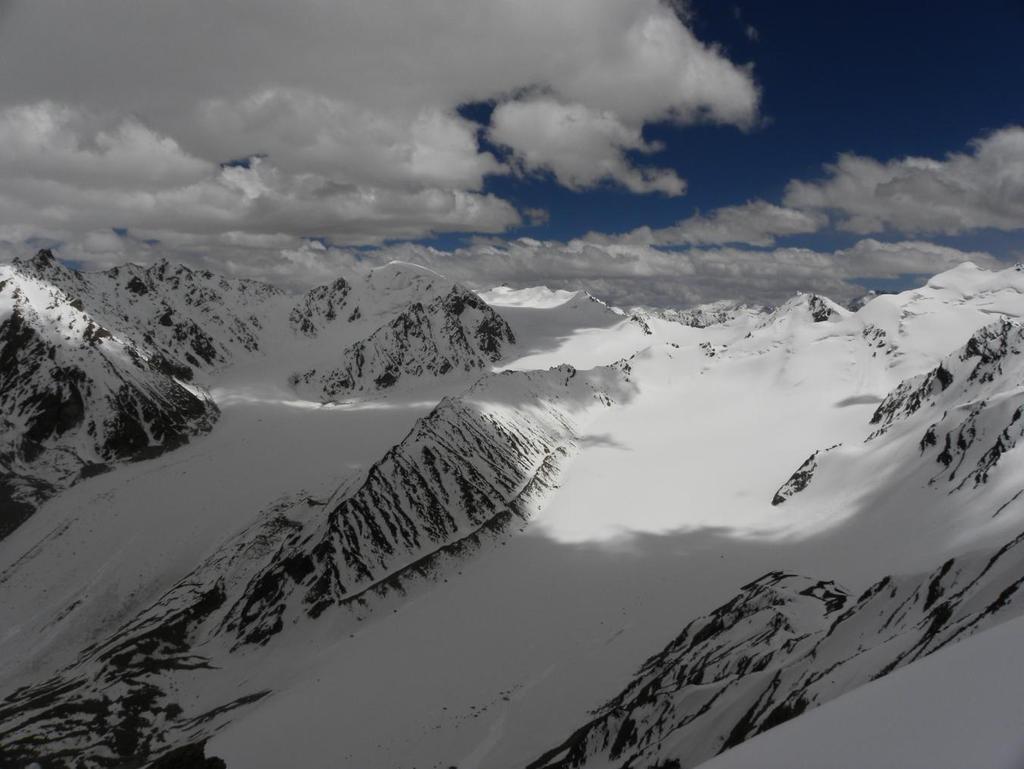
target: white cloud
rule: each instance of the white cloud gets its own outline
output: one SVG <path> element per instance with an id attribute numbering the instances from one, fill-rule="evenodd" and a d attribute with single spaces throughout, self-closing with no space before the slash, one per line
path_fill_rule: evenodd
<path id="1" fill-rule="evenodd" d="M 703 117 L 720 122 L 747 124 L 756 118 L 757 90 L 748 71 L 731 63 L 721 51 L 696 39 L 667 4 L 654 0 L 453 0 L 414 4 L 401 0 L 336 0 L 299 0 L 283 5 L 275 0 L 247 0 L 244 11 L 226 0 L 149 0 L 142 14 L 132 0 L 92 0 L 88 5 L 52 0 L 13 3 L 0 30 L 0 94 L 10 102 L 35 101 L 42 92 L 57 100 L 141 111 L 162 127 L 172 110 L 185 120 L 198 99 L 243 97 L 270 87 L 299 88 L 339 101 L 349 101 L 374 110 L 445 108 L 471 100 L 491 99 L 529 87 L 548 87 L 562 99 L 614 112 L 627 122 L 675 116 L 685 121 Z M 39 40 L 46 40 L 47 56 L 39 56 Z"/>
<path id="2" fill-rule="evenodd" d="M 597 242 L 643 245 L 717 245 L 734 243 L 768 247 L 779 237 L 816 232 L 827 225 L 827 217 L 820 212 L 795 210 L 756 200 L 740 205 L 717 208 L 708 215 L 696 214 L 669 227 L 661 228 L 641 227 L 622 235 L 609 236 L 596 233 L 588 234 L 586 239 Z"/>
<path id="3" fill-rule="evenodd" d="M 265 153 L 277 164 L 297 172 L 313 172 L 329 176 L 341 183 L 402 187 L 430 186 L 471 190 L 480 190 L 485 175 L 505 172 L 504 168 L 490 153 L 478 151 L 476 124 L 436 108 L 424 108 L 410 115 L 401 110 L 386 113 L 298 89 L 266 89 L 237 100 L 212 99 L 200 103 L 198 125 L 220 156 Z"/>
<path id="4" fill-rule="evenodd" d="M 528 100 L 507 102 L 497 107 L 492 116 L 491 140 L 512 148 L 527 170 L 550 170 L 562 185 L 572 189 L 584 189 L 608 180 L 617 182 L 636 193 L 660 192 L 669 195 L 681 195 L 685 189 L 685 183 L 671 170 L 635 166 L 626 156 L 627 150 L 647 154 L 658 151 L 661 147 L 644 141 L 640 129 L 627 127 L 612 112 L 592 110 L 581 104 L 563 104 L 551 98 L 533 98 Z"/>
<path id="5" fill-rule="evenodd" d="M 835 164 L 827 166 L 828 177 L 822 181 L 810 182 L 794 180 L 787 187 L 784 204 L 797 208 L 833 211 L 840 216 L 839 228 L 863 234 L 892 230 L 908 234 L 923 233 L 956 234 L 979 228 L 1010 230 L 1024 229 L 1024 126 L 1006 128 L 971 142 L 969 153 L 952 153 L 942 160 L 908 157 L 885 162 L 853 154 L 842 154 Z"/>
<path id="6" fill-rule="evenodd" d="M 129 227 L 141 236 L 174 243 L 199 235 L 205 237 L 236 233 L 255 235 L 327 236 L 341 243 L 376 243 L 387 238 L 414 238 L 442 231 L 500 232 L 520 221 L 512 205 L 496 197 L 462 189 L 420 185 L 373 186 L 341 182 L 319 173 L 286 171 L 269 159 L 253 158 L 248 168 L 240 166 L 221 167 L 188 155 L 172 140 L 135 121 L 123 122 L 111 130 L 95 130 L 93 116 L 48 102 L 0 110 L 0 220 L 31 235 L 74 239 L 90 232 Z"/>
<path id="7" fill-rule="evenodd" d="M 992 269 L 1003 269 L 1006 265 L 985 252 L 969 252 L 928 242 L 918 241 L 883 242 L 869 238 L 859 241 L 852 247 L 835 252 L 841 275 L 848 278 L 867 277 L 896 277 L 907 274 L 930 274 L 945 271 L 965 261 L 970 261 L 981 267 Z"/>
<path id="8" fill-rule="evenodd" d="M 0 107 L 36 103 L 43 97 L 91 114 L 138 115 L 151 132 L 183 148 L 189 156 L 211 163 L 261 151 L 287 173 L 318 172 L 338 182 L 378 187 L 411 186 L 478 191 L 485 175 L 505 170 L 492 156 L 479 150 L 474 126 L 456 115 L 456 106 L 473 101 L 515 101 L 515 94 L 544 92 L 591 115 L 605 115 L 625 133 L 605 140 L 613 147 L 642 148 L 634 137 L 649 120 L 710 121 L 747 126 L 756 121 L 759 95 L 749 69 L 732 64 L 719 49 L 698 41 L 675 13 L 659 0 L 487 0 L 448 0 L 438 3 L 297 0 L 284 6 L 274 0 L 247 0 L 244 11 L 226 0 L 149 0 L 142 14 L 131 0 L 94 0 L 87 5 L 53 0 L 13 3 L 0 30 Z M 671 173 L 611 171 L 637 188 L 679 189 Z M 47 40 L 46 55 L 39 55 L 38 40 Z"/>
<path id="9" fill-rule="evenodd" d="M 163 186 L 185 184 L 199 180 L 214 168 L 211 164 L 185 153 L 174 139 L 156 133 L 133 118 L 125 118 L 113 123 L 47 100 L 28 105 L 19 105 L 0 110 L 0 177 L 42 179 L 74 184 L 87 184 L 93 188 L 158 189 Z"/>
<path id="10" fill-rule="evenodd" d="M 602 0 L 595 2 L 574 1 L 547 5 L 564 6 L 557 12 L 560 30 L 567 35 L 559 44 L 566 47 L 572 57 L 565 57 L 565 67 L 549 80 L 538 79 L 566 101 L 582 103 L 595 110 L 610 110 L 630 125 L 653 119 L 670 119 L 684 124 L 704 120 L 750 127 L 756 119 L 759 95 L 749 69 L 732 64 L 717 47 L 700 43 L 667 4 L 645 0 L 629 4 Z M 596 12 L 601 17 L 601 33 L 592 37 L 580 33 L 594 22 L 584 18 Z M 537 21 L 546 24 L 545 13 Z M 609 22 L 618 28 L 603 27 Z"/>
<path id="11" fill-rule="evenodd" d="M 89 234 L 122 227 L 172 245 L 235 237 L 237 250 L 246 237 L 317 235 L 350 244 L 455 231 L 496 234 L 521 221 L 509 202 L 481 193 L 487 177 L 510 169 L 479 145 L 480 126 L 458 115 L 459 106 L 479 100 L 496 103 L 494 136 L 514 149 L 519 167 L 548 170 L 573 189 L 611 181 L 637 192 L 682 193 L 685 183 L 670 169 L 648 168 L 634 157 L 658 149 L 641 138 L 644 126 L 652 121 L 715 122 L 747 127 L 757 121 L 759 93 L 749 67 L 735 65 L 719 48 L 696 39 L 679 15 L 660 0 L 449 0 L 414 4 L 399 0 L 295 0 L 285 6 L 275 0 L 247 0 L 244 9 L 226 0 L 147 0 L 144 13 L 133 0 L 92 0 L 89 4 L 36 0 L 4 4 L 4 23 L 0 27 L 0 222 L 32 237 L 59 238 L 79 243 Z M 251 169 L 219 167 L 226 160 L 261 154 Z M 531 210 L 528 219 L 541 222 L 544 215 Z M 523 120 L 546 120 L 539 129 Z"/>
<path id="12" fill-rule="evenodd" d="M 153 246 L 135 233 L 114 237 L 109 230 L 74 237 L 60 247 L 60 258 L 77 261 L 92 270 L 130 261 L 147 264 L 163 257 L 227 274 L 266 279 L 281 285 L 302 288 L 332 280 L 340 274 L 362 272 L 396 258 L 426 266 L 476 289 L 486 289 L 503 284 L 515 287 L 547 286 L 553 289 L 586 289 L 620 306 L 642 305 L 680 307 L 726 298 L 758 303 L 781 303 L 798 291 L 814 291 L 842 301 L 864 293 L 854 280 L 938 273 L 967 260 L 992 270 L 1006 266 L 984 252 L 966 252 L 926 242 L 910 241 L 890 243 L 865 238 L 850 248 L 829 252 L 798 248 L 762 250 L 726 247 L 668 251 L 645 245 L 604 244 L 575 240 L 566 243 L 525 238 L 504 242 L 481 239 L 469 246 L 449 251 L 408 243 L 357 251 L 281 234 L 254 235 L 239 232 L 210 235 L 177 236 Z M 0 229 L 0 257 L 30 253 L 28 246 L 4 243 L 5 230 Z"/>
<path id="13" fill-rule="evenodd" d="M 395 258 L 422 264 L 479 289 L 505 284 L 515 287 L 543 285 L 557 289 L 586 289 L 619 305 L 684 306 L 726 298 L 765 303 L 781 303 L 798 291 L 815 291 L 842 301 L 864 293 L 853 279 L 890 278 L 911 273 L 934 274 L 968 260 L 988 269 L 1004 266 L 987 253 L 962 251 L 922 242 L 883 243 L 873 240 L 860 241 L 851 248 L 828 253 L 801 248 L 754 250 L 728 247 L 669 251 L 642 245 L 604 244 L 576 240 L 565 243 L 521 239 L 503 244 L 484 243 L 453 251 L 443 251 L 413 244 L 403 244 L 360 255 L 359 269 Z"/>

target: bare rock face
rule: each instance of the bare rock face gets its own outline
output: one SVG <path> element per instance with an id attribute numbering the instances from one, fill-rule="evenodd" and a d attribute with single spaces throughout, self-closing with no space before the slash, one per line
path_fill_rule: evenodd
<path id="1" fill-rule="evenodd" d="M 977 330 L 960 349 L 945 357 L 931 370 L 903 381 L 882 400 L 871 417 L 866 444 L 877 449 L 910 434 L 926 469 L 926 484 L 947 489 L 951 493 L 985 485 L 1003 456 L 1017 445 L 1024 433 L 1024 397 L 1018 392 L 1024 377 L 1024 327 L 1012 320 L 1001 320 Z M 771 503 L 779 505 L 811 486 L 822 467 L 832 462 L 850 461 L 848 457 L 839 460 L 833 446 L 813 453 L 779 489 Z M 907 473 L 913 474 L 918 471 L 916 462 L 906 462 Z"/>
<path id="2" fill-rule="evenodd" d="M 694 767 L 721 752 L 848 691 L 981 630 L 1024 613 L 1024 533 L 997 550 L 948 560 L 930 574 L 883 578 L 856 598 L 834 583 L 781 572 L 772 572 L 745 586 L 737 596 L 708 615 L 689 623 L 678 637 L 641 667 L 634 681 L 597 711 L 593 719 L 531 764 L 528 769 L 565 769 L 600 765 L 637 769 L 649 767 Z"/>
<path id="3" fill-rule="evenodd" d="M 511 372 L 487 376 L 459 397 L 445 398 L 353 485 L 340 488 L 330 500 L 316 500 L 303 495 L 281 501 L 241 534 L 227 542 L 163 596 L 104 640 L 84 651 L 78 661 L 51 680 L 16 691 L 0 705 L 0 758 L 13 763 L 58 762 L 72 755 L 81 767 L 139 765 L 210 734 L 236 710 L 261 699 L 268 691 L 248 691 L 208 712 L 189 712 L 174 698 L 178 676 L 215 675 L 220 654 L 242 654 L 272 642 L 288 628 L 302 628 L 329 612 L 356 611 L 415 582 L 436 577 L 531 517 L 555 482 L 563 460 L 573 452 L 580 424 L 588 416 L 632 395 L 627 363 L 580 373 L 568 365 L 541 372 Z"/>
<path id="4" fill-rule="evenodd" d="M 209 430 L 219 412 L 202 387 L 218 369 L 267 353 L 268 336 L 275 344 L 289 344 L 288 339 L 308 339 L 330 353 L 328 367 L 293 376 L 293 383 L 322 401 L 353 394 L 369 394 L 448 375 L 484 375 L 515 340 L 509 325 L 477 295 L 430 271 L 407 264 L 387 265 L 354 282 L 341 278 L 295 299 L 259 281 L 230 279 L 162 261 L 148 267 L 126 265 L 103 272 L 83 273 L 66 267 L 45 250 L 30 259 L 0 269 L 0 417 L 5 427 L 0 449 L 0 537 L 11 531 L 47 498 L 80 479 L 106 471 L 112 463 L 153 457 Z M 336 338 L 348 339 L 344 346 L 332 347 Z"/>
<path id="5" fill-rule="evenodd" d="M 478 295 L 422 268 L 398 264 L 375 270 L 361 286 L 341 281 L 309 292 L 292 313 L 291 322 L 300 333 L 316 337 L 332 325 L 347 325 L 359 330 L 357 340 L 345 347 L 331 364 L 295 374 L 290 381 L 300 392 L 310 398 L 326 400 L 384 390 L 449 375 L 483 373 L 501 359 L 507 347 L 515 343 L 515 337 L 507 322 Z"/>
<path id="6" fill-rule="evenodd" d="M 156 456 L 210 430 L 219 412 L 205 392 L 188 384 L 190 368 L 159 350 L 114 331 L 89 311 L 83 299 L 36 275 L 65 269 L 64 282 L 73 286 L 75 274 L 58 265 L 43 251 L 25 268 L 18 263 L 0 271 L 0 420 L 0 537 L 10 533 L 46 498 L 81 479 L 105 471 L 111 464 Z"/>
<path id="7" fill-rule="evenodd" d="M 168 360 L 199 370 L 218 366 L 259 351 L 267 305 L 285 295 L 280 289 L 258 281 L 227 278 L 162 260 L 148 267 L 128 264 L 102 272 L 84 273 L 67 268 L 45 250 L 31 260 L 14 263 L 18 272 L 62 290 L 102 325 L 113 333 L 130 338 L 152 349 Z"/>

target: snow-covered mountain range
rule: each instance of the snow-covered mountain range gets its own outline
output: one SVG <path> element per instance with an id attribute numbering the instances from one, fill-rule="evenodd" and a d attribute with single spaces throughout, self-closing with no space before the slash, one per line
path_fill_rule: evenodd
<path id="1" fill-rule="evenodd" d="M 167 263 L 82 274 L 42 251 L 33 259 L 0 267 L 0 765 L 52 767 L 184 766 L 539 769 L 543 767 L 695 767 L 791 721 L 842 716 L 844 700 L 956 648 L 973 649 L 995 629 L 1020 639 L 1024 572 L 1024 452 L 1024 272 L 962 265 L 909 292 L 869 297 L 854 310 L 808 293 L 772 309 L 723 302 L 680 311 L 617 310 L 584 292 L 499 288 L 478 294 L 420 266 L 395 263 L 298 294 Z M 976 766 L 996 766 L 1019 746 L 1002 744 Z M 950 737 L 939 723 L 920 765 Z"/>
<path id="2" fill-rule="evenodd" d="M 44 249 L 31 259 L 0 268 L 0 342 L 3 352 L 0 416 L 4 421 L 4 439 L 0 451 L 0 497 L 6 509 L 0 519 L 0 536 L 6 535 L 49 496 L 83 478 L 107 471 L 112 463 L 151 457 L 210 430 L 219 412 L 205 387 L 212 372 L 244 359 L 267 356 L 301 339 L 306 361 L 324 361 L 321 368 L 293 372 L 288 381 L 309 399 L 330 400 L 354 391 L 371 393 L 396 386 L 404 376 L 422 379 L 486 371 L 515 340 L 509 325 L 475 294 L 425 269 L 396 263 L 374 271 L 356 285 L 343 279 L 295 297 L 257 281 L 232 280 L 162 262 L 145 269 L 132 264 L 100 273 L 83 273 L 67 268 Z"/>

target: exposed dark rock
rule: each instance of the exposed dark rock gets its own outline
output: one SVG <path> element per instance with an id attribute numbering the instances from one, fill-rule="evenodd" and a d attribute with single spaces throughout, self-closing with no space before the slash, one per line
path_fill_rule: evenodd
<path id="1" fill-rule="evenodd" d="M 205 741 L 182 746 L 166 753 L 150 764 L 147 769 L 227 769 L 226 763 L 218 757 L 206 757 L 205 752 Z"/>
<path id="2" fill-rule="evenodd" d="M 514 334 L 506 322 L 477 295 L 454 285 L 450 290 L 426 303 L 414 302 L 365 339 L 352 345 L 341 354 L 341 365 L 330 371 L 309 370 L 292 378 L 292 384 L 302 387 L 311 386 L 325 399 L 353 392 L 393 388 L 404 378 L 429 376 L 436 377 L 455 372 L 483 371 L 502 357 L 504 346 L 515 342 Z"/>
<path id="3" fill-rule="evenodd" d="M 1024 581 L 1024 533 L 997 550 L 947 560 L 932 574 L 882 579 L 855 600 L 836 585 L 774 571 L 743 587 L 742 593 L 707 616 L 691 622 L 677 638 L 643 665 L 634 680 L 570 737 L 530 764 L 529 769 L 572 769 L 595 765 L 612 765 L 626 769 L 656 766 L 693 767 L 723 751 L 840 695 L 992 625 L 1024 614 L 1020 588 Z"/>

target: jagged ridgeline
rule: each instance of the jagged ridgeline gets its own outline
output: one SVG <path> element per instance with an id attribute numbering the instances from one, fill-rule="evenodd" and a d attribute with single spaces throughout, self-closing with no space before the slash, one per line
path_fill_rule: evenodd
<path id="1" fill-rule="evenodd" d="M 393 389 L 401 383 L 421 383 L 424 377 L 440 377 L 451 374 L 483 373 L 501 359 L 507 346 L 515 343 L 515 336 L 507 322 L 476 294 L 428 270 L 411 265 L 396 263 L 374 271 L 363 284 L 352 284 L 343 279 L 313 292 L 291 313 L 290 321 L 298 333 L 313 337 L 330 334 L 332 326 L 368 325 L 368 333 L 346 346 L 337 358 L 326 365 L 296 373 L 290 381 L 300 393 L 314 399 L 329 400 L 370 391 Z M 382 313 L 382 309 L 397 306 L 394 312 Z M 370 322 L 387 315 L 384 323 Z"/>
<path id="2" fill-rule="evenodd" d="M 928 575 L 882 578 L 857 598 L 835 583 L 781 572 L 772 572 L 745 586 L 737 596 L 708 615 L 689 623 L 678 637 L 641 667 L 634 680 L 570 737 L 528 765 L 528 769 L 567 769 L 600 766 L 645 769 L 652 767 L 693 768 L 717 754 L 829 700 L 984 629 L 1024 614 L 1024 533 L 998 549 L 950 559 Z"/>
<path id="3" fill-rule="evenodd" d="M 822 472 L 850 472 L 853 463 L 869 461 L 872 453 L 889 444 L 910 441 L 919 461 L 906 463 L 898 480 L 905 484 L 908 478 L 952 493 L 985 485 L 1005 454 L 1015 447 L 1024 433 L 1024 395 L 1020 391 L 1024 376 L 1024 325 L 1004 319 L 978 329 L 960 349 L 947 356 L 929 372 L 905 380 L 882 400 L 870 421 L 871 431 L 863 445 L 846 448 L 837 445 L 813 453 L 778 490 L 772 504 L 778 505 L 809 488 Z"/>
<path id="4" fill-rule="evenodd" d="M 41 498 L 92 472 L 115 471 L 52 505 L 44 519 L 4 544 L 11 601 L 0 723 L 0 766 L 165 767 L 219 764 L 203 752 L 208 738 L 231 760 L 273 763 L 268 724 L 277 724 L 308 764 L 464 765 L 471 749 L 484 765 L 653 769 L 688 767 L 949 644 L 1020 615 L 1024 562 L 1019 483 L 1024 333 L 1014 318 L 1021 316 L 1022 273 L 959 268 L 914 292 L 875 299 L 855 313 L 808 293 L 768 311 L 724 302 L 687 313 L 618 312 L 581 293 L 544 308 L 487 302 L 427 269 L 396 263 L 297 295 L 165 264 L 81 275 L 45 255 L 3 269 L 4 436 L 19 465 L 2 477 Z M 722 553 L 618 560 L 611 570 L 591 544 L 509 540 L 543 504 L 577 445 L 601 427 L 616 451 L 593 450 L 549 520 L 549 534 L 581 513 L 637 532 L 691 541 L 689 530 L 666 532 L 659 511 L 679 504 L 680 521 L 756 527 L 751 537 L 714 536 Z M 512 354 L 602 361 L 643 348 L 628 364 L 494 374 L 492 364 Z M 704 617 L 679 587 L 710 574 L 735 597 Z M 577 682 L 606 676 L 608 662 L 639 670 L 631 684 L 611 684 L 605 706 Z M 224 435 L 134 470 L 116 467 L 201 438 L 211 427 Z M 363 696 L 396 705 L 386 720 L 361 721 Z M 138 440 L 108 440 L 120 413 L 139 421 Z M 152 489 L 170 489 L 166 501 L 129 520 Z M 444 646 L 410 643 L 422 633 L 446 632 Z M 252 488 L 234 489 L 246 480 L 250 456 L 261 475 Z M 585 554 L 586 559 L 535 560 L 538 552 Z M 676 606 L 673 633 L 664 633 L 665 606 Z M 206 391 L 224 395 L 222 424 Z M 536 716 L 549 720 L 543 735 L 528 727 Z M 597 656 L 576 652 L 607 637 Z M 653 658 L 618 657 L 641 646 Z M 459 578 L 474 556 L 489 560 Z M 637 536 L 638 554 L 655 540 Z M 627 411 L 608 408 L 637 396 Z M 121 551 L 105 549 L 124 532 Z"/>
<path id="5" fill-rule="evenodd" d="M 82 768 L 137 765 L 169 750 L 201 741 L 237 709 L 266 695 L 265 691 L 243 692 L 213 709 L 193 713 L 176 692 L 216 675 L 225 655 L 251 654 L 254 646 L 270 646 L 290 629 L 299 633 L 330 611 L 364 612 L 375 602 L 422 579 L 432 579 L 532 516 L 556 481 L 561 462 L 573 453 L 580 428 L 592 415 L 633 395 L 628 363 L 584 371 L 565 366 L 541 372 L 511 372 L 486 376 L 459 397 L 447 397 L 360 478 L 325 501 L 301 496 L 274 506 L 259 522 L 222 547 L 148 609 L 83 654 L 79 661 L 51 680 L 16 691 L 0 707 L 0 760 L 17 765 L 36 760 L 47 766 L 74 759 Z"/>
<path id="6" fill-rule="evenodd" d="M 173 336 L 165 336 L 158 345 L 154 335 L 125 332 L 136 323 L 127 312 L 116 313 L 96 286 L 107 279 L 113 285 L 119 274 L 88 279 L 59 265 L 49 252 L 42 252 L 31 261 L 0 267 L 0 536 L 5 536 L 49 496 L 77 481 L 108 470 L 114 462 L 152 458 L 210 430 L 219 412 L 203 389 L 191 385 L 192 371 L 186 360 L 194 360 L 187 348 L 206 348 L 207 342 L 191 336 L 186 346 L 173 344 Z M 124 283 L 127 287 L 134 279 L 142 287 L 149 274 L 141 269 Z"/>
<path id="7" fill-rule="evenodd" d="M 885 577 L 856 597 L 837 584 L 774 571 L 743 587 L 741 594 L 709 615 L 690 623 L 673 642 L 643 665 L 634 681 L 566 740 L 529 765 L 529 769 L 612 766 L 634 769 L 654 767 L 693 767 L 724 750 L 865 683 L 979 631 L 1024 613 L 1019 590 L 1024 580 L 1024 534 L 1000 548 L 949 559 L 925 575 Z M 904 381 L 882 400 L 866 426 L 866 442 L 849 448 L 837 445 L 813 453 L 777 492 L 772 504 L 779 505 L 819 483 L 826 492 L 871 475 L 875 453 L 894 448 L 909 459 L 874 481 L 882 489 L 918 488 L 955 494 L 980 489 L 1001 468 L 1000 459 L 1017 444 L 1023 432 L 1024 328 L 1015 321 L 1001 320 L 978 329 L 960 349 L 942 359 L 932 370 Z M 1003 475 L 1002 507 L 977 510 L 982 520 L 997 516 L 1024 491 Z"/>
<path id="8" fill-rule="evenodd" d="M 295 374 L 291 382 L 313 400 L 329 400 L 341 395 L 375 394 L 401 383 L 462 374 L 467 377 L 485 374 L 515 340 L 510 326 L 477 295 L 429 270 L 399 263 L 389 264 L 351 281 L 342 278 L 296 297 L 259 281 L 230 279 L 162 261 L 150 267 L 127 265 L 103 272 L 83 273 L 64 266 L 47 250 L 0 268 L 0 538 L 9 533 L 49 497 L 78 481 L 108 470 L 117 462 L 152 458 L 209 431 L 220 413 L 206 390 L 222 371 L 257 356 L 274 358 L 299 341 L 311 360 L 326 361 L 321 368 Z"/>

